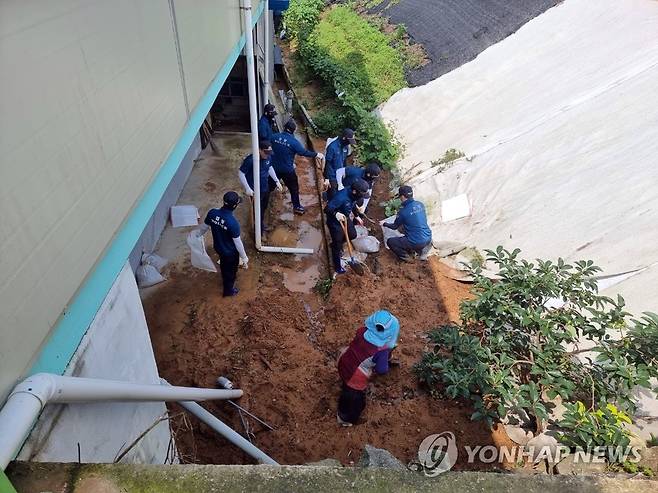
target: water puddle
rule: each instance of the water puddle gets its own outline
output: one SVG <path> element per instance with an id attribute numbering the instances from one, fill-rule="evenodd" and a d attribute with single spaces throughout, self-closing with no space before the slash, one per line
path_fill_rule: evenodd
<path id="1" fill-rule="evenodd" d="M 320 230 L 314 227 L 306 221 L 302 221 L 298 226 L 297 230 L 292 230 L 290 226 L 286 225 L 281 225 L 275 228 L 268 236 L 267 243 L 275 246 L 279 246 L 303 248 L 312 248 L 315 252 L 319 249 L 322 243 L 322 234 Z"/>
<path id="2" fill-rule="evenodd" d="M 314 264 L 302 271 L 284 271 L 283 276 L 283 281 L 285 288 L 292 292 L 310 293 L 320 277 L 320 272 L 318 264 Z"/>

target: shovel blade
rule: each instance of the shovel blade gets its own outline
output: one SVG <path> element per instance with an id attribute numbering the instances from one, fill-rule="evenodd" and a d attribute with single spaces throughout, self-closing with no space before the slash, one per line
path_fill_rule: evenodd
<path id="1" fill-rule="evenodd" d="M 363 264 L 362 264 L 356 260 L 353 259 L 348 263 L 351 269 L 357 274 L 361 276 L 363 276 L 365 272 Z"/>

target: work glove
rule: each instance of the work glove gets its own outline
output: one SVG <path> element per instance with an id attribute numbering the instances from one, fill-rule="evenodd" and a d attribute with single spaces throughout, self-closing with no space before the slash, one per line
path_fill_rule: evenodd
<path id="1" fill-rule="evenodd" d="M 394 229 L 394 225 L 391 223 L 384 222 L 382 226 L 385 227 L 389 229 Z"/>
<path id="2" fill-rule="evenodd" d="M 340 223 L 348 221 L 346 215 L 340 212 L 336 212 L 335 215 L 335 217 Z"/>
<path id="3" fill-rule="evenodd" d="M 277 181 L 276 184 L 276 189 L 278 192 L 282 192 L 283 191 L 283 187 L 281 183 L 281 181 Z"/>
<path id="4" fill-rule="evenodd" d="M 364 214 L 365 213 L 366 205 L 364 204 L 360 206 L 357 205 L 357 209 L 360 214 Z"/>
<path id="5" fill-rule="evenodd" d="M 246 257 L 241 257 L 239 261 L 239 266 L 245 269 L 245 270 L 248 269 L 248 264 L 249 260 L 248 257 L 244 256 Z"/>
<path id="6" fill-rule="evenodd" d="M 245 194 L 250 197 L 252 197 L 254 196 L 254 192 L 250 187 L 246 187 L 248 188 L 245 188 Z"/>
<path id="7" fill-rule="evenodd" d="M 325 159 L 325 158 L 324 154 L 318 152 L 316 156 L 316 160 L 317 159 L 321 161 Z"/>
<path id="8" fill-rule="evenodd" d="M 322 185 L 323 191 L 327 191 L 329 189 L 330 185 L 330 183 L 328 179 L 325 179 L 323 182 L 323 187 Z"/>
<path id="9" fill-rule="evenodd" d="M 364 224 L 364 222 L 362 218 L 356 215 L 355 220 L 360 226 L 363 226 Z"/>

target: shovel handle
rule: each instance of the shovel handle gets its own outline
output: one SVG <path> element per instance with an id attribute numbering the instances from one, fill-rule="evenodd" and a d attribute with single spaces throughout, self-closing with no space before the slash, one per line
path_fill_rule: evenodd
<path id="1" fill-rule="evenodd" d="M 340 222 L 344 233 L 348 248 L 348 251 L 351 258 L 353 261 L 353 252 L 351 242 L 349 236 L 347 225 L 347 222 L 341 220 Z"/>

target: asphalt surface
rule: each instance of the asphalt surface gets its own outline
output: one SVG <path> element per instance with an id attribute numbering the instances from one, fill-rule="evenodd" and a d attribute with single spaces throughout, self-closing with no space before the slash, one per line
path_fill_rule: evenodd
<path id="1" fill-rule="evenodd" d="M 431 60 L 426 66 L 407 72 L 407 78 L 411 86 L 423 85 L 475 58 L 478 54 L 491 45 L 500 41 L 516 31 L 525 23 L 562 0 L 386 0 L 370 11 L 390 18 L 392 23 L 406 25 L 409 36 L 415 41 L 423 45 Z"/>

